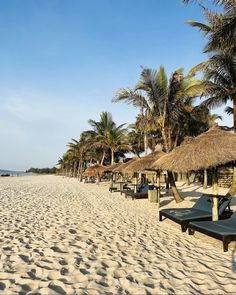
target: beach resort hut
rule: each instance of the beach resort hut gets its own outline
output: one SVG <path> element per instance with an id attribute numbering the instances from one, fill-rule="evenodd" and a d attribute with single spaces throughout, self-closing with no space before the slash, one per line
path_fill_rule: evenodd
<path id="1" fill-rule="evenodd" d="M 175 148 L 172 152 L 163 156 L 152 164 L 152 168 L 177 172 L 183 172 L 187 173 L 188 171 L 212 168 L 213 172 L 213 220 L 218 220 L 218 198 L 215 196 L 218 194 L 217 181 L 217 166 L 223 164 L 230 163 L 228 162 L 236 161 L 236 134 L 226 131 L 219 127 L 214 127 L 203 133 L 180 146 Z"/>

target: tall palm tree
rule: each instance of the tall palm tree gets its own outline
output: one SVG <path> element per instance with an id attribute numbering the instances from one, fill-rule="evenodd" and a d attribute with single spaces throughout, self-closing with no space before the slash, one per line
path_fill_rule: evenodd
<path id="1" fill-rule="evenodd" d="M 168 81 L 164 68 L 161 66 L 158 71 L 144 68 L 141 73 L 140 78 L 135 87 L 134 90 L 122 88 L 118 90 L 113 99 L 114 102 L 124 101 L 140 109 L 141 114 L 153 124 L 153 128 L 161 130 L 162 138 L 165 152 L 169 152 L 174 148 L 176 140 L 177 130 L 181 128 L 179 124 L 184 112 L 183 111 L 186 103 L 190 103 L 191 99 L 195 98 L 201 89 L 199 81 L 189 76 L 183 78 L 182 69 L 176 70 L 171 76 L 170 80 Z M 172 189 L 176 202 L 180 202 L 182 200 L 176 188 L 172 172 L 169 171 L 168 174 Z"/>
<path id="2" fill-rule="evenodd" d="M 190 25 L 200 28 L 205 34 L 207 38 L 207 42 L 204 51 L 210 54 L 210 58 L 206 61 L 195 67 L 192 71 L 193 72 L 200 70 L 204 72 L 204 82 L 206 90 L 207 99 L 203 103 L 211 107 L 222 105 L 229 101 L 233 101 L 233 108 L 229 109 L 226 109 L 226 111 L 233 113 L 233 120 L 234 132 L 236 132 L 236 0 L 215 0 L 214 2 L 222 6 L 224 11 L 220 13 L 213 13 L 206 9 L 205 17 L 208 23 L 204 24 L 197 22 L 189 21 Z M 229 194 L 236 194 L 236 167 L 234 167 L 234 173 L 232 185 Z"/>

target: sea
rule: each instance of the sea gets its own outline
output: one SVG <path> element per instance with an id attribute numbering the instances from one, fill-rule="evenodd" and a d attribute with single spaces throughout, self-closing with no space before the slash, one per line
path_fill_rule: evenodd
<path id="1" fill-rule="evenodd" d="M 10 176 L 24 176 L 35 175 L 32 173 L 27 173 L 23 171 L 16 171 L 8 170 L 0 169 L 0 176 L 4 174 L 10 174 Z"/>

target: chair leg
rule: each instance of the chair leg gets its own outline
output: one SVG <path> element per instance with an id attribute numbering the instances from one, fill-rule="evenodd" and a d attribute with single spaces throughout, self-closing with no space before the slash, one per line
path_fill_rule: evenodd
<path id="1" fill-rule="evenodd" d="M 188 234 L 190 235 L 194 235 L 194 230 L 190 228 L 188 230 Z"/>
<path id="2" fill-rule="evenodd" d="M 187 224 L 186 223 L 182 223 L 181 226 L 181 228 L 182 232 L 186 232 L 187 228 Z"/>
<path id="3" fill-rule="evenodd" d="M 162 221 L 162 212 L 160 210 L 159 215 L 159 221 Z"/>
<path id="4" fill-rule="evenodd" d="M 226 252 L 228 251 L 228 246 L 230 242 L 230 239 L 227 237 L 223 237 L 223 251 Z"/>

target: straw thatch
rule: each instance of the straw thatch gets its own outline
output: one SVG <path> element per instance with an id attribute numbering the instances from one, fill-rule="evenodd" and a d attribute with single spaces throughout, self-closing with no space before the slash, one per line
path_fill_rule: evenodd
<path id="1" fill-rule="evenodd" d="M 152 164 L 152 168 L 164 170 L 168 170 L 178 172 L 186 172 L 192 170 L 197 170 L 204 169 L 216 166 L 220 164 L 224 164 L 236 160 L 236 134 L 229 132 L 224 130 L 219 127 L 214 127 L 207 131 L 208 132 L 203 133 L 195 138 L 193 138 L 180 146 L 176 148 L 170 153 L 164 156 Z"/>
<path id="2" fill-rule="evenodd" d="M 106 173 L 112 173 L 114 169 L 115 169 L 124 163 L 120 162 L 119 163 L 115 163 L 112 165 L 110 165 L 104 168 L 107 168 L 103 171 Z"/>
<path id="3" fill-rule="evenodd" d="M 138 172 L 136 173 L 142 172 L 146 170 L 153 170 L 155 169 L 150 169 L 151 164 L 153 164 L 153 162 L 159 159 L 166 154 L 162 151 L 156 151 L 152 153 L 136 160 L 131 163 L 129 163 L 124 170 L 124 172 L 131 173 L 133 173 Z"/>
<path id="4" fill-rule="evenodd" d="M 131 159 L 127 162 L 123 163 L 114 169 L 113 170 L 112 172 L 115 173 L 122 173 L 126 172 L 124 170 L 127 166 L 128 165 L 133 162 L 139 160 L 137 159 L 141 159 L 139 157 L 135 157 Z"/>
<path id="5" fill-rule="evenodd" d="M 91 177 L 95 177 L 100 176 L 100 177 L 104 174 L 104 170 L 107 168 L 105 166 L 98 164 L 96 164 L 96 165 L 89 167 L 84 171 L 83 176 Z"/>

